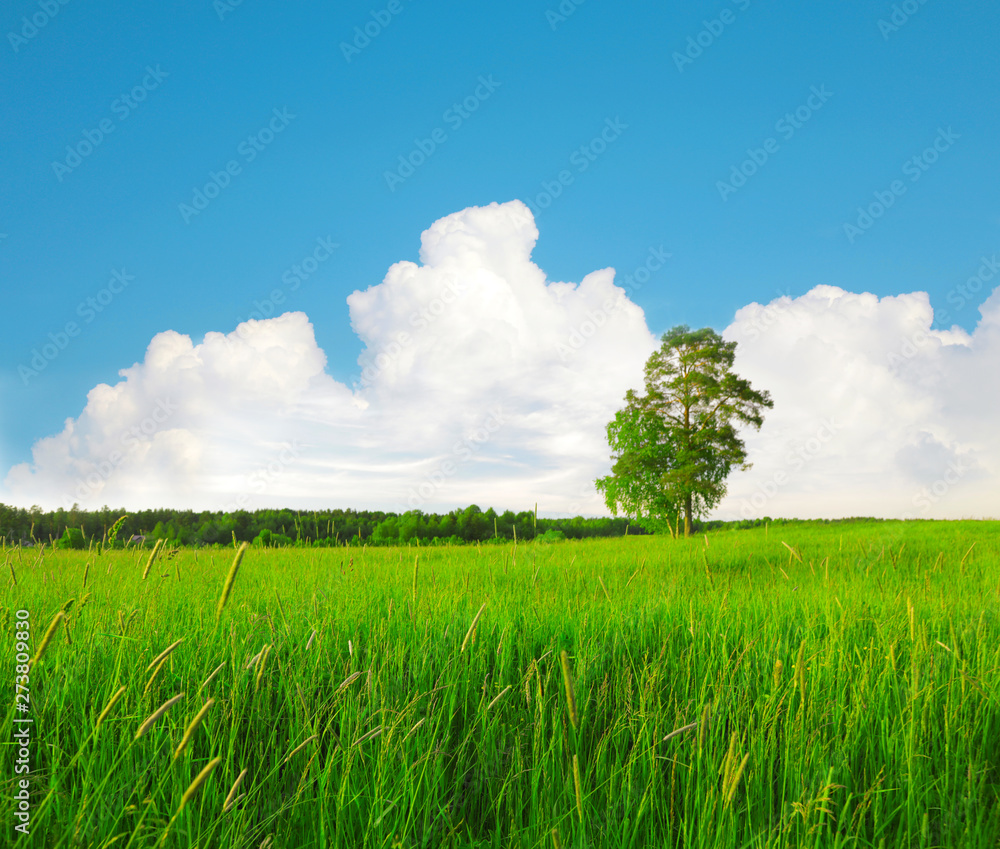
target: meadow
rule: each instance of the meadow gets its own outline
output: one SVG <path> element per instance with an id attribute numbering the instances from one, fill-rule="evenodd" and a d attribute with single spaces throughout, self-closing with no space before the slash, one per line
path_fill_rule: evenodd
<path id="1" fill-rule="evenodd" d="M 1 660 L 13 704 L 17 610 L 30 620 L 30 713 L 6 709 L 5 744 L 15 717 L 31 716 L 30 835 L 17 833 L 7 809 L 0 844 L 28 847 L 516 847 L 998 847 L 1000 829 L 1000 522 L 815 523 L 713 533 L 684 540 L 649 536 L 567 542 L 420 548 L 247 549 L 238 560 L 234 548 L 160 550 L 74 551 L 5 548 Z M 4 806 L 12 806 L 18 779 L 9 756 L 0 781 Z"/>

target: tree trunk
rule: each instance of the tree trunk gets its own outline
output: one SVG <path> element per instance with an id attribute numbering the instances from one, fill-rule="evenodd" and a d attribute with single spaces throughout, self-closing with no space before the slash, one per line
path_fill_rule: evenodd
<path id="1" fill-rule="evenodd" d="M 692 493 L 688 492 L 685 497 L 685 538 L 690 537 L 692 532 Z M 684 408 L 684 420 L 685 444 L 688 450 L 690 450 L 691 438 L 690 404 L 685 403 Z"/>

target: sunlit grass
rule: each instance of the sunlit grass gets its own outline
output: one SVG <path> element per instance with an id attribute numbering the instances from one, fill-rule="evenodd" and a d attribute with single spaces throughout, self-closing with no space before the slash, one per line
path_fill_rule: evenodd
<path id="1" fill-rule="evenodd" d="M 16 609 L 29 610 L 36 641 L 61 609 L 66 614 L 32 673 L 32 833 L 15 846 L 257 847 L 271 835 L 274 846 L 543 846 L 832 847 L 997 847 L 1000 834 L 1000 522 L 776 526 L 681 540 L 641 537 L 572 543 L 417 549 L 247 550 L 235 567 L 233 548 L 173 553 L 3 551 L 14 573 L 0 616 L 11 636 Z M 3 668 L 14 669 L 12 635 L 0 651 Z M 16 778 L 7 770 L 0 789 L 9 800 Z"/>

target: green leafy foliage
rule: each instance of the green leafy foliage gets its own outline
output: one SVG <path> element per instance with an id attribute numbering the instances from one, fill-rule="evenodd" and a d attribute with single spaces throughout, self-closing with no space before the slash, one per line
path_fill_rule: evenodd
<path id="1" fill-rule="evenodd" d="M 9 545 L 34 536 L 39 543 L 58 539 L 67 528 L 84 529 L 87 538 L 102 539 L 107 535 L 109 548 L 114 539 L 129 541 L 134 536 L 145 536 L 145 547 L 150 547 L 160 538 L 174 546 L 234 546 L 243 541 L 266 545 L 290 545 L 302 547 L 325 547 L 361 544 L 376 545 L 448 545 L 510 541 L 528 541 L 550 530 L 557 530 L 572 539 L 643 534 L 644 528 L 621 518 L 536 518 L 534 511 L 505 511 L 499 514 L 491 508 L 484 511 L 476 505 L 442 514 L 411 510 L 401 514 L 348 509 L 317 511 L 295 511 L 288 509 L 224 512 L 197 512 L 181 510 L 156 510 L 134 511 L 125 516 L 108 508 L 92 511 L 82 509 L 43 511 L 37 506 L 27 510 L 0 504 L 0 535 Z M 260 537 L 266 530 L 271 536 Z"/>
<path id="2" fill-rule="evenodd" d="M 736 429 L 741 426 L 759 428 L 763 422 L 763 410 L 773 406 L 769 393 L 757 390 L 733 372 L 736 342 L 726 342 L 710 328 L 692 331 L 686 326 L 677 326 L 663 336 L 661 348 L 651 355 L 645 366 L 644 395 L 629 389 L 625 406 L 608 426 L 607 434 L 613 457 L 612 474 L 594 482 L 610 509 L 635 518 L 654 528 L 673 527 L 683 515 L 686 536 L 691 534 L 695 518 L 707 514 L 726 494 L 726 479 L 734 468 L 749 469 L 745 446 Z"/>
<path id="3" fill-rule="evenodd" d="M 113 549 L 116 545 L 119 532 L 127 519 L 127 515 L 122 515 L 114 524 L 108 532 L 106 540 L 106 546 Z"/>
<path id="4" fill-rule="evenodd" d="M 86 548 L 86 541 L 80 528 L 73 527 L 65 529 L 62 536 L 58 541 L 56 546 L 60 549 L 65 549 L 80 550 Z"/>
<path id="5" fill-rule="evenodd" d="M 252 542 L 255 545 L 266 547 L 281 546 L 290 546 L 294 544 L 292 538 L 280 533 L 275 533 L 268 529 L 263 529 Z"/>

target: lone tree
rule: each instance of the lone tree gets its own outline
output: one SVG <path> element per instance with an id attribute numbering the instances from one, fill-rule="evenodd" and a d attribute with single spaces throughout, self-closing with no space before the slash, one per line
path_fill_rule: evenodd
<path id="1" fill-rule="evenodd" d="M 625 406 L 606 427 L 614 462 L 611 474 L 594 482 L 610 509 L 658 528 L 675 526 L 683 514 L 685 536 L 691 535 L 693 519 L 715 507 L 726 493 L 726 479 L 733 468 L 749 469 L 744 442 L 737 436 L 736 425 L 750 425 L 759 430 L 763 422 L 762 409 L 774 407 L 768 391 L 759 392 L 732 371 L 736 342 L 726 342 L 710 328 L 693 331 L 687 326 L 676 326 L 662 337 L 662 347 L 651 355 L 645 366 L 645 395 L 628 390 Z"/>

